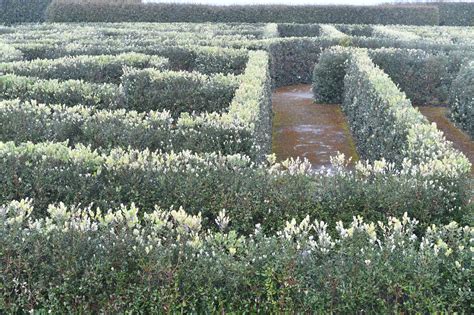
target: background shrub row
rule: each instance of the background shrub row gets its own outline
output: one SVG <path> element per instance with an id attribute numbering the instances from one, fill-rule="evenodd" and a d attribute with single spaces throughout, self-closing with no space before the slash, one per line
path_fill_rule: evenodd
<path id="1" fill-rule="evenodd" d="M 0 0 L 0 24 L 26 23 L 37 22 L 43 22 L 45 19 L 45 12 L 52 0 Z"/>
<path id="2" fill-rule="evenodd" d="M 474 4 L 467 2 L 463 2 L 459 3 L 437 3 L 439 10 L 439 15 L 440 25 L 446 25 L 469 26 L 474 26 Z"/>
<path id="3" fill-rule="evenodd" d="M 460 226 L 454 222 L 444 226 L 433 226 L 417 234 L 417 221 L 408 217 L 384 219 L 377 224 L 356 217 L 349 226 L 337 225 L 337 235 L 329 232 L 336 226 L 308 218 L 291 221 L 275 235 L 267 235 L 257 227 L 252 235 L 237 234 L 223 211 L 213 225 L 220 227 L 218 232 L 207 231 L 202 224 L 202 216 L 188 214 L 182 209 L 162 210 L 156 207 L 150 215 L 141 218 L 135 205 L 119 207 L 108 213 L 96 213 L 75 206 L 51 205 L 48 210 L 48 220 L 32 220 L 28 217 L 36 212 L 27 200 L 0 205 L 0 234 L 2 238 L 2 253 L 0 263 L 3 267 L 0 295 L 1 307 L 7 313 L 27 311 L 62 313 L 94 312 L 99 309 L 104 312 L 121 313 L 133 310 L 150 313 L 185 312 L 211 313 L 222 312 L 326 312 L 329 308 L 335 312 L 462 312 L 470 308 L 472 272 L 472 228 Z M 22 290 L 18 290 L 18 282 L 22 283 Z"/>
<path id="4" fill-rule="evenodd" d="M 0 23 L 6 24 L 44 21 L 47 14 L 48 20 L 58 22 L 76 22 L 80 21 L 109 22 L 137 21 L 158 22 L 254 22 L 307 23 L 381 24 L 438 25 L 459 25 L 470 26 L 474 25 L 474 5 L 468 2 L 460 3 L 430 3 L 424 7 L 420 5 L 412 6 L 375 6 L 371 7 L 341 6 L 256 6 L 249 7 L 235 6 L 217 6 L 166 4 L 139 4 L 139 0 L 135 1 L 74 1 L 46 0 L 0 0 Z M 91 10 L 86 9 L 91 6 L 95 7 Z"/>
<path id="5" fill-rule="evenodd" d="M 71 106 L 81 104 L 85 106 L 93 106 L 99 108 L 112 108 L 123 107 L 123 97 L 120 89 L 118 85 L 105 83 L 103 84 L 92 83 L 76 80 L 59 81 L 54 79 L 50 80 L 44 80 L 31 77 L 17 76 L 12 74 L 0 75 L 0 99 L 8 99 L 35 100 L 41 103 L 50 104 L 56 104 L 61 103 L 67 106 Z"/>
<path id="6" fill-rule="evenodd" d="M 438 8 L 425 6 L 414 7 L 406 6 L 289 6 L 275 5 L 227 6 L 184 4 L 168 4 L 164 3 L 135 5 L 88 5 L 73 3 L 53 3 L 47 10 L 48 21 L 57 22 L 166 22 L 239 22 L 262 23 L 330 23 L 365 24 L 390 24 L 437 25 L 439 21 L 439 13 Z"/>

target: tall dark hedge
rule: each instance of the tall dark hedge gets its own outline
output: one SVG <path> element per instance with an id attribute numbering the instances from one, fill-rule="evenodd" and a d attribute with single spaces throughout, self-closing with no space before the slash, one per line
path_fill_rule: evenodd
<path id="1" fill-rule="evenodd" d="M 109 5 L 94 4 L 75 4 L 53 3 L 47 11 L 48 20 L 54 22 L 133 22 L 137 21 L 144 22 L 251 22 L 310 23 L 337 23 L 360 24 L 397 24 L 420 25 L 437 25 L 439 21 L 439 12 L 437 7 L 423 6 L 418 7 L 410 6 L 296 6 L 270 5 L 234 6 L 218 6 L 191 4 L 169 4 L 165 3 L 145 4 Z"/>
<path id="2" fill-rule="evenodd" d="M 440 25 L 463 26 L 474 26 L 474 2 L 469 3 L 467 2 L 461 2 L 457 3 L 439 3 L 437 4 L 439 11 Z"/>
<path id="3" fill-rule="evenodd" d="M 45 18 L 45 11 L 52 0 L 0 0 L 0 24 L 12 24 L 16 23 L 37 22 L 43 22 Z"/>

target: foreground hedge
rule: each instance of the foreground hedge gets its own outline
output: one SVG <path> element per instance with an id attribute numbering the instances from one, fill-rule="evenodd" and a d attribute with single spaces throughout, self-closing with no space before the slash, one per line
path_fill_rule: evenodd
<path id="1" fill-rule="evenodd" d="M 52 60 L 42 59 L 37 59 L 30 61 L 24 61 L 5 63 L 0 63 L 0 72 L 7 73 L 12 73 L 21 76 L 28 76 L 37 77 L 42 79 L 77 80 L 83 80 L 98 83 L 109 83 L 120 84 L 124 66 L 132 67 L 141 69 L 146 68 L 155 68 L 161 70 L 165 70 L 169 64 L 166 58 L 135 53 L 127 53 L 114 56 L 110 55 L 65 57 Z"/>
<path id="2" fill-rule="evenodd" d="M 474 61 L 472 61 L 465 65 L 459 73 L 452 85 L 450 92 L 449 106 L 452 119 L 474 139 Z"/>
<path id="3" fill-rule="evenodd" d="M 235 92 L 239 84 L 238 78 L 231 75 L 218 74 L 209 76 L 196 72 L 187 72 L 161 71 L 153 69 L 147 69 L 141 70 L 133 68 L 126 70 L 122 78 L 122 86 L 127 107 L 138 111 L 159 110 L 168 110 L 173 117 L 177 117 L 183 112 L 194 112 L 198 113 L 207 112 L 219 112 L 227 108 L 232 100 Z"/>
<path id="4" fill-rule="evenodd" d="M 184 4 L 168 4 L 164 3 L 135 5 L 101 5 L 68 3 L 53 3 L 48 9 L 47 13 L 48 21 L 55 22 L 184 22 L 224 22 L 275 23 L 335 23 L 358 24 L 401 24 L 424 25 L 437 25 L 439 21 L 439 15 L 438 8 L 423 6 L 416 7 L 410 6 L 313 6 L 256 5 L 248 6 L 227 6 Z"/>
<path id="5" fill-rule="evenodd" d="M 119 313 L 136 311 L 154 313 L 195 312 L 199 313 L 254 312 L 370 312 L 384 313 L 399 312 L 469 312 L 472 296 L 472 227 L 463 227 L 454 222 L 444 226 L 433 226 L 416 235 L 417 221 L 408 217 L 384 219 L 377 224 L 363 221 L 362 217 L 355 217 L 349 226 L 339 223 L 335 226 L 308 217 L 301 221 L 292 220 L 276 234 L 268 235 L 257 226 L 252 235 L 240 235 L 232 229 L 232 221 L 223 210 L 213 223 L 220 231 L 211 232 L 203 228 L 201 215 L 189 215 L 181 207 L 165 211 L 158 208 L 143 218 L 138 217 L 139 210 L 133 205 L 102 213 L 61 204 L 48 207 L 48 220 L 29 218 L 34 211 L 29 201 L 22 200 L 0 206 L 0 235 L 3 241 L 0 259 L 2 285 L 0 289 L 0 309 L 8 313 L 27 311 L 62 313 L 92 312 Z M 331 237 L 330 230 L 334 228 L 338 231 Z"/>
<path id="6" fill-rule="evenodd" d="M 452 219 L 464 220 L 466 215 L 467 189 L 466 178 L 449 174 L 443 177 L 439 175 L 439 165 L 436 169 L 407 164 L 403 170 L 397 171 L 394 166 L 383 161 L 373 164 L 359 163 L 354 171 L 346 170 L 341 161 L 336 162 L 331 174 L 310 175 L 310 164 L 287 162 L 280 164 L 269 163 L 255 164 L 247 157 L 239 155 L 225 156 L 215 153 L 193 154 L 189 152 L 160 154 L 144 151 L 116 149 L 107 154 L 100 154 L 80 145 L 73 149 L 64 144 L 43 143 L 35 145 L 28 143 L 16 145 L 10 142 L 0 144 L 0 167 L 4 170 L 0 175 L 0 202 L 4 203 L 15 199 L 32 198 L 39 217 L 45 215 L 48 204 L 62 202 L 68 205 L 76 204 L 93 205 L 104 209 L 134 202 L 139 207 L 148 211 L 157 205 L 167 208 L 173 205 L 183 205 L 191 214 L 201 212 L 205 223 L 208 228 L 216 217 L 216 209 L 226 209 L 229 215 L 235 222 L 234 229 L 247 233 L 262 221 L 264 230 L 273 230 L 282 227 L 285 221 L 293 217 L 302 219 L 306 214 L 315 215 L 328 221 L 341 220 L 347 221 L 355 214 L 363 214 L 374 220 L 381 220 L 388 214 L 401 214 L 406 211 L 418 217 L 424 225 L 439 222 L 448 222 Z"/>

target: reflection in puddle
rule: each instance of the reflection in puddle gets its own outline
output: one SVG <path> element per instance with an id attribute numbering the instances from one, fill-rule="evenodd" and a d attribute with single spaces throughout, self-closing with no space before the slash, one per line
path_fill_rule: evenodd
<path id="1" fill-rule="evenodd" d="M 347 122 L 338 105 L 314 104 L 311 85 L 296 85 L 277 89 L 273 95 L 273 110 L 275 115 L 273 122 L 273 150 L 279 161 L 292 157 L 308 158 L 315 170 L 330 166 L 330 157 L 335 155 L 339 152 L 344 153 L 347 158 L 351 157 L 353 161 L 358 160 L 354 142 L 351 136 Z"/>

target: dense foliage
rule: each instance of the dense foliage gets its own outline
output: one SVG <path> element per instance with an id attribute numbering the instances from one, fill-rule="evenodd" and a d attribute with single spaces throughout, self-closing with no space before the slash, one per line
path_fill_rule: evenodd
<path id="1" fill-rule="evenodd" d="M 0 24 L 24 23 L 29 22 L 43 22 L 45 19 L 45 11 L 52 1 L 53 0 L 0 0 Z"/>
<path id="2" fill-rule="evenodd" d="M 30 219 L 35 211 L 28 200 L 6 204 L 0 207 L 0 235 L 3 241 L 0 265 L 4 267 L 0 276 L 3 284 L 0 288 L 0 308 L 6 312 L 28 311 L 61 313 L 100 312 L 118 313 L 131 311 L 157 313 L 166 312 L 326 312 L 330 310 L 334 312 L 462 312 L 469 309 L 472 297 L 472 228 L 460 226 L 454 222 L 444 226 L 431 226 L 420 234 L 416 233 L 417 221 L 405 215 L 399 219 L 390 217 L 377 223 L 365 222 L 362 217 L 355 217 L 350 225 L 338 223 L 334 226 L 317 219 L 291 220 L 276 234 L 268 235 L 257 226 L 251 235 L 242 235 L 235 232 L 225 211 L 221 211 L 213 223 L 219 230 L 212 233 L 203 227 L 201 215 L 189 215 L 181 208 L 166 210 L 158 208 L 141 218 L 135 205 L 125 206 L 106 212 L 95 212 L 86 208 L 68 207 L 63 204 L 49 207 L 47 219 Z"/>
<path id="3" fill-rule="evenodd" d="M 459 27 L 303 24 L 145 23 L 28 24 L 0 27 L 0 251 L 0 313 L 139 313 L 216 312 L 308 313 L 312 312 L 365 313 L 468 312 L 472 298 L 472 221 L 473 217 L 471 165 L 411 104 L 450 101 L 452 117 L 467 130 L 472 122 L 472 70 L 474 31 Z M 312 78 L 317 101 L 342 103 L 362 160 L 349 163 L 342 154 L 332 158 L 330 168 L 315 171 L 307 161 L 289 160 L 278 162 L 272 154 L 272 87 L 311 82 Z M 99 7 L 108 0 L 59 0 L 81 6 L 92 1 Z M 125 0 L 113 8 L 123 10 Z"/>
<path id="4" fill-rule="evenodd" d="M 60 202 L 67 204 L 90 204 L 105 209 L 133 202 L 147 211 L 157 205 L 167 208 L 178 203 L 194 214 L 201 212 L 206 223 L 212 222 L 216 215 L 215 209 L 226 209 L 234 221 L 234 229 L 248 233 L 260 220 L 267 231 L 279 228 L 290 218 L 303 218 L 308 214 L 317 216 L 331 222 L 350 219 L 354 213 L 363 214 L 373 220 L 383 219 L 387 214 L 400 215 L 407 211 L 421 220 L 424 226 L 435 222 L 448 222 L 452 219 L 463 220 L 466 200 L 467 186 L 461 175 L 451 175 L 452 169 L 457 166 L 435 165 L 436 169 L 406 163 L 401 171 L 383 160 L 373 164 L 359 163 L 355 171 L 345 170 L 343 161 L 338 161 L 335 165 L 336 174 L 331 176 L 325 173 L 315 176 L 310 176 L 310 167 L 307 163 L 255 164 L 242 155 L 224 156 L 216 153 L 202 154 L 192 154 L 188 152 L 162 154 L 157 152 L 116 149 L 106 154 L 101 154 L 79 145 L 72 149 L 61 143 L 21 144 L 0 143 L 0 167 L 5 170 L 0 176 L 1 189 L 0 194 L 2 203 L 15 199 L 31 197 L 39 215 L 44 215 L 49 204 Z M 441 178 L 442 170 L 449 173 Z"/>
<path id="5" fill-rule="evenodd" d="M 344 79 L 346 72 L 347 63 L 349 56 L 349 51 L 341 47 L 336 47 L 325 50 L 321 54 L 318 62 L 314 67 L 312 82 L 312 84 L 314 99 L 319 103 L 327 103 L 340 104 L 343 98 L 344 84 Z"/>
<path id="6" fill-rule="evenodd" d="M 115 56 L 109 55 L 65 57 L 51 60 L 45 59 L 37 59 L 30 61 L 22 61 L 6 63 L 0 63 L 0 72 L 7 73 L 12 73 L 21 76 L 30 76 L 43 79 L 76 80 L 81 80 L 99 83 L 111 83 L 120 84 L 124 66 L 141 69 L 146 68 L 154 68 L 160 70 L 166 70 L 169 61 L 164 57 L 146 55 L 135 53 L 127 53 Z"/>
<path id="7" fill-rule="evenodd" d="M 161 71 L 153 69 L 127 69 L 122 78 L 122 85 L 127 108 L 139 111 L 158 110 L 166 110 L 170 111 L 172 117 L 177 117 L 184 112 L 190 113 L 219 112 L 228 107 L 234 96 L 235 91 L 239 84 L 238 78 L 232 75 L 227 75 L 218 74 L 210 76 L 196 72 L 187 72 Z"/>
<path id="8" fill-rule="evenodd" d="M 449 100 L 450 112 L 452 119 L 456 122 L 474 139 L 474 62 L 472 61 L 462 68 L 452 85 L 450 92 L 450 98 Z"/>
<path id="9" fill-rule="evenodd" d="M 369 49 L 368 53 L 373 62 L 383 70 L 400 88 L 415 105 L 426 105 L 445 104 L 448 100 L 449 93 L 454 79 L 458 74 L 462 66 L 469 60 L 470 52 L 456 52 L 435 54 L 419 49 L 389 48 L 381 48 L 379 49 Z M 315 98 L 318 102 L 341 103 L 343 90 L 343 80 L 345 76 L 349 49 L 331 48 L 322 52 L 313 72 L 313 87 Z"/>
<path id="10" fill-rule="evenodd" d="M 359 24 L 399 24 L 422 25 L 437 25 L 439 21 L 439 15 L 438 8 L 422 6 L 417 7 L 407 6 L 311 6 L 272 5 L 232 6 L 157 3 L 136 5 L 136 4 L 125 5 L 103 4 L 53 3 L 47 10 L 48 21 L 59 22 L 192 22 L 196 23 L 203 22 L 223 22 L 272 23 L 336 23 Z"/>
<path id="11" fill-rule="evenodd" d="M 439 19 L 440 25 L 451 25 L 474 26 L 474 4 L 470 2 L 449 3 L 446 2 L 442 3 L 436 3 L 439 9 Z"/>
<path id="12" fill-rule="evenodd" d="M 78 80 L 74 80 L 60 81 L 55 79 L 49 80 L 44 80 L 33 77 L 27 77 L 8 74 L 0 77 L 0 99 L 13 99 L 18 98 L 22 100 L 35 100 L 42 103 L 51 104 L 63 104 L 67 106 L 71 106 L 81 104 L 85 106 L 94 106 L 98 108 L 105 108 L 109 109 L 123 106 L 122 94 L 118 85 L 105 83 L 103 84 L 91 83 Z"/>
<path id="13" fill-rule="evenodd" d="M 469 171 L 469 163 L 467 158 L 452 148 L 450 143 L 446 141 L 442 133 L 438 131 L 435 125 L 430 125 L 427 121 L 417 110 L 412 107 L 411 103 L 385 73 L 374 65 L 366 51 L 356 51 L 351 53 L 347 73 L 344 79 L 344 98 L 342 106 L 349 119 L 352 132 L 356 139 L 359 153 L 370 160 L 385 158 L 401 165 L 408 159 L 417 164 L 431 165 L 433 172 L 442 171 L 444 167 L 450 170 L 445 174 L 461 174 Z"/>

